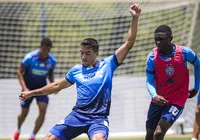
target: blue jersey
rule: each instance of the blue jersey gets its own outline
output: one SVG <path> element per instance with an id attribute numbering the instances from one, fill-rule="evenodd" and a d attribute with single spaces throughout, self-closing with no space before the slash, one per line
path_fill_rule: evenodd
<path id="1" fill-rule="evenodd" d="M 102 60 L 97 61 L 95 65 L 94 66 L 89 68 L 84 66 L 81 64 L 79 64 L 75 66 L 69 71 L 65 77 L 71 84 L 76 83 L 77 91 L 77 99 L 76 104 L 73 109 L 77 112 L 85 114 L 96 114 L 100 115 L 105 116 L 109 115 L 109 113 L 111 102 L 112 79 L 113 77 L 114 71 L 118 68 L 119 64 L 115 55 L 115 54 Z"/>
<path id="2" fill-rule="evenodd" d="M 39 57 L 39 50 L 34 50 L 36 51 L 32 51 L 26 54 L 21 63 L 21 65 L 25 68 L 26 68 L 25 72 L 23 76 L 27 87 L 31 90 L 43 87 L 44 86 L 47 84 L 46 79 L 50 71 L 53 71 L 56 65 L 56 59 L 52 54 L 48 54 L 48 58 L 46 60 L 42 61 Z"/>

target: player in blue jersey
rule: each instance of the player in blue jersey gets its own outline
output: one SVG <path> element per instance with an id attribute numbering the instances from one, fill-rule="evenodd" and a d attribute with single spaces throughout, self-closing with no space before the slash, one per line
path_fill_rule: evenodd
<path id="1" fill-rule="evenodd" d="M 63 89 L 75 84 L 77 89 L 77 100 L 75 105 L 71 113 L 53 127 L 43 140 L 70 140 L 78 136 L 83 133 L 87 134 L 90 140 L 107 140 L 109 132 L 109 122 L 107 117 L 109 114 L 111 102 L 112 78 L 113 78 L 114 72 L 127 56 L 135 41 L 137 31 L 138 19 L 141 13 L 141 9 L 139 4 L 135 4 L 130 7 L 130 12 L 132 16 L 132 20 L 131 24 L 126 40 L 124 44 L 118 48 L 114 54 L 101 60 L 96 60 L 99 53 L 99 45 L 96 39 L 91 38 L 87 38 L 82 41 L 80 45 L 80 52 L 82 64 L 78 64 L 71 68 L 64 78 L 58 81 L 36 90 L 23 92 L 19 95 L 21 99 L 26 99 L 33 96 L 46 95 L 56 93 Z"/>
<path id="2" fill-rule="evenodd" d="M 18 79 L 21 85 L 24 92 L 40 88 L 46 85 L 47 83 L 46 79 L 48 78 L 50 83 L 54 82 L 54 76 L 53 72 L 56 65 L 56 59 L 53 55 L 49 53 L 52 46 L 52 42 L 49 38 L 45 38 L 41 40 L 41 42 L 39 50 L 35 50 L 30 52 L 26 54 L 21 63 L 21 65 L 17 71 Z M 26 100 L 25 101 L 21 100 L 21 108 L 22 108 L 20 113 L 18 116 L 17 130 L 14 135 L 13 140 L 18 140 L 18 138 L 20 134 L 20 130 L 23 123 L 29 111 L 29 107 L 33 99 L 36 99 L 39 110 L 39 115 L 35 122 L 35 126 L 31 136 L 29 140 L 34 140 L 37 133 L 41 127 L 44 121 L 49 99 L 47 95 L 44 96 L 32 97 Z"/>
<path id="3" fill-rule="evenodd" d="M 149 54 L 147 58 L 146 70 L 147 84 L 147 88 L 152 98 L 152 101 L 149 107 L 146 124 L 146 131 L 147 131 L 146 135 L 145 140 L 163 140 L 165 135 L 168 130 L 179 117 L 183 111 L 186 100 L 195 96 L 199 90 L 200 76 L 200 64 L 199 60 L 197 56 L 190 48 L 183 46 L 176 45 L 171 42 L 173 38 L 171 28 L 166 25 L 161 25 L 155 30 L 154 35 L 155 42 L 156 46 Z M 190 62 L 194 67 L 194 86 L 192 90 L 188 90 L 189 80 L 189 72 L 187 68 L 187 62 Z"/>

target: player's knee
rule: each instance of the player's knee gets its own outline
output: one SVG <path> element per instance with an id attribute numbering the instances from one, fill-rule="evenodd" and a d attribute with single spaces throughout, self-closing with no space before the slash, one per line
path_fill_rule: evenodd
<path id="1" fill-rule="evenodd" d="M 96 133 L 98 134 L 94 134 L 92 137 L 92 140 L 106 140 L 106 136 L 105 138 L 104 134 L 100 133 Z"/>
<path id="2" fill-rule="evenodd" d="M 166 131 L 160 128 L 160 126 L 158 126 L 155 131 L 153 135 L 155 138 L 160 137 L 165 135 Z"/>
<path id="3" fill-rule="evenodd" d="M 50 133 L 49 133 L 41 140 L 60 140 L 58 138 Z"/>

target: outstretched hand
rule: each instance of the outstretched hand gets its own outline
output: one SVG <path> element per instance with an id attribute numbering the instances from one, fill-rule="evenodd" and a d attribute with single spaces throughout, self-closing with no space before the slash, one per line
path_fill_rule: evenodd
<path id="1" fill-rule="evenodd" d="M 32 91 L 24 91 L 20 93 L 19 98 L 19 99 L 24 100 L 28 99 L 28 98 L 32 97 L 31 92 Z"/>
<path id="2" fill-rule="evenodd" d="M 162 106 L 168 103 L 168 99 L 167 101 L 163 96 L 157 95 L 154 99 L 157 104 Z"/>
<path id="3" fill-rule="evenodd" d="M 130 6 L 130 10 L 129 10 L 132 16 L 138 18 L 140 16 L 141 12 L 141 6 L 138 4 L 134 4 Z"/>
<path id="4" fill-rule="evenodd" d="M 190 90 L 189 91 L 189 98 L 193 98 L 198 92 L 198 90 L 192 89 Z"/>

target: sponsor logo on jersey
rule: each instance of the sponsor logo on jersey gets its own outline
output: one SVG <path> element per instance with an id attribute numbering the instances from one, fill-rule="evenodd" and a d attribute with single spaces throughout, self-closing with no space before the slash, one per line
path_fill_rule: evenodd
<path id="1" fill-rule="evenodd" d="M 46 70 L 44 70 L 32 69 L 32 73 L 35 75 L 37 75 L 42 76 L 47 75 L 48 71 Z"/>

